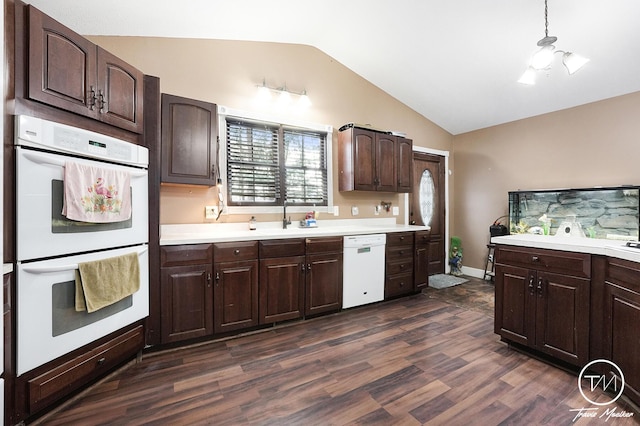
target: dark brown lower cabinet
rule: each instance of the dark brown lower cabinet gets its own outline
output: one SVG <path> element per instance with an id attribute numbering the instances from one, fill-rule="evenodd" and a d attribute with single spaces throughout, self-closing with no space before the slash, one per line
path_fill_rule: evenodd
<path id="1" fill-rule="evenodd" d="M 259 316 L 261 324 L 265 324 L 301 318 L 304 316 L 305 273 L 306 268 L 305 259 L 305 239 L 288 239 L 286 240 L 266 240 L 259 243 L 260 264 L 259 279 Z"/>
<path id="2" fill-rule="evenodd" d="M 214 267 L 215 280 L 214 295 L 214 333 L 220 333 L 242 329 L 258 325 L 259 321 L 258 314 L 258 259 L 234 262 L 215 262 Z"/>
<path id="3" fill-rule="evenodd" d="M 343 237 L 325 237 L 323 238 L 306 238 L 306 274 L 305 297 L 305 316 L 311 316 L 323 313 L 339 311 L 342 307 L 343 275 Z"/>
<path id="4" fill-rule="evenodd" d="M 590 279 L 586 277 L 568 275 L 574 265 L 574 274 L 579 275 L 590 274 L 590 255 L 570 254 L 570 261 L 557 263 L 557 257 L 563 257 L 561 252 L 510 247 L 496 250 L 495 330 L 503 339 L 526 346 L 573 365 L 583 367 L 589 359 Z M 514 264 L 532 266 L 526 268 Z"/>
<path id="5" fill-rule="evenodd" d="M 258 259 L 258 241 L 253 241 L 218 243 L 214 244 L 214 333 L 221 333 L 253 327 L 259 324 L 258 273 L 259 266 Z"/>
<path id="6" fill-rule="evenodd" d="M 18 405 L 16 409 L 14 420 L 20 422 L 34 415 L 96 379 L 103 376 L 114 368 L 131 359 L 144 348 L 144 329 L 142 325 L 138 324 L 118 334 L 114 333 L 108 337 L 101 339 L 97 342 L 63 357 L 58 361 L 54 361 L 16 378 L 16 390 Z"/>
<path id="7" fill-rule="evenodd" d="M 305 256 L 293 256 L 291 257 L 264 259 L 260 260 L 260 282 L 259 289 L 260 305 L 259 309 L 260 317 L 260 323 L 264 324 L 300 318 L 303 316 L 304 308 Z"/>
<path id="8" fill-rule="evenodd" d="M 603 358 L 614 362 L 622 371 L 625 381 L 625 394 L 637 404 L 640 404 L 640 335 L 638 331 L 638 324 L 640 324 L 640 264 L 632 262 L 608 257 L 605 277 L 603 305 L 603 346 L 602 344 Z"/>
<path id="9" fill-rule="evenodd" d="M 210 335 L 213 333 L 213 299 L 212 276 L 212 264 L 161 268 L 161 288 L 162 310 L 163 314 L 161 319 L 162 335 L 162 342 L 167 343 Z"/>
<path id="10" fill-rule="evenodd" d="M 385 281 L 384 298 L 387 299 L 406 295 L 414 292 L 414 232 L 387 233 L 385 252 Z"/>
<path id="11" fill-rule="evenodd" d="M 165 246 L 161 248 L 161 339 L 162 343 L 169 343 L 206 336 L 213 334 L 213 289 L 212 285 L 213 249 L 213 244 L 192 244 L 194 245 Z"/>

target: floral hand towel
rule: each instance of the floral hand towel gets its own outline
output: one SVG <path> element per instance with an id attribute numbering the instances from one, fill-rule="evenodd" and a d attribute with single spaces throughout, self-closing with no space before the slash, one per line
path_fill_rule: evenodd
<path id="1" fill-rule="evenodd" d="M 64 200 L 62 214 L 71 220 L 84 222 L 99 223 L 118 222 L 128 220 L 131 214 L 130 176 L 128 172 L 91 166 L 69 161 L 64 164 Z"/>

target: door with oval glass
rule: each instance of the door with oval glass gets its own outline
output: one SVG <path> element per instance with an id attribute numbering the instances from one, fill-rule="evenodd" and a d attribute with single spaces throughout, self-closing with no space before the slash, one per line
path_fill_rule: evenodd
<path id="1" fill-rule="evenodd" d="M 431 226 L 429 252 L 429 275 L 444 273 L 445 269 L 445 168 L 445 157 L 437 155 L 413 152 L 413 190 L 410 196 L 410 223 L 417 225 L 426 225 Z"/>

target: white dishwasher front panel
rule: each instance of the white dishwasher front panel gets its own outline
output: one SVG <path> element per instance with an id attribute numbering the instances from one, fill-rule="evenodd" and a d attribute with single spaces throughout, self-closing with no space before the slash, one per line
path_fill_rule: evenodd
<path id="1" fill-rule="evenodd" d="M 343 309 L 372 303 L 384 300 L 385 247 L 386 234 L 373 234 L 375 235 L 349 236 L 344 238 L 343 300 Z"/>

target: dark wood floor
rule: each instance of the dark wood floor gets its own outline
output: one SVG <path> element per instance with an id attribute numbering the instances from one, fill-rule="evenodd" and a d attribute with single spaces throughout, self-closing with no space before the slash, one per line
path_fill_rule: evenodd
<path id="1" fill-rule="evenodd" d="M 455 425 L 536 425 L 571 425 L 576 413 L 569 410 L 590 406 L 580 396 L 574 375 L 512 350 L 494 335 L 491 312 L 473 305 L 465 306 L 464 297 L 452 298 L 453 292 L 430 290 L 422 294 L 324 317 L 237 338 L 183 349 L 145 355 L 141 362 L 127 366 L 95 386 L 62 408 L 37 422 L 49 425 L 106 424 L 129 425 L 147 424 L 284 425 L 337 425 L 352 424 L 399 425 L 440 424 Z M 580 419 L 577 424 L 635 425 L 640 415 L 621 399 L 615 409 L 635 413 L 631 419 L 590 420 Z M 478 280 L 472 280 L 455 291 L 467 288 L 468 299 L 489 299 L 493 287 Z"/>

